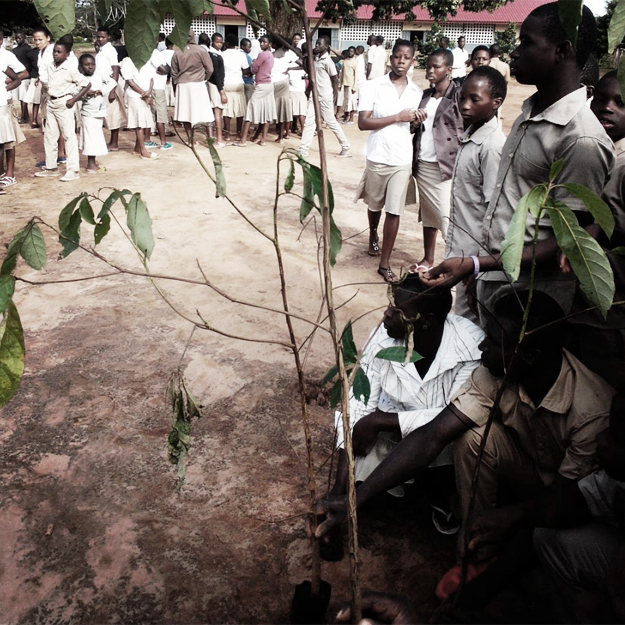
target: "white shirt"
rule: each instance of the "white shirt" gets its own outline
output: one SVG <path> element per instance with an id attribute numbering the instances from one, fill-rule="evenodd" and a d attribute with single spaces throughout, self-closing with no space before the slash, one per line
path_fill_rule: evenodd
<path id="1" fill-rule="evenodd" d="M 367 61 L 371 66 L 369 77 L 370 80 L 383 76 L 385 74 L 387 57 L 385 48 L 380 45 L 374 45 L 369 48 Z"/>
<path id="2" fill-rule="evenodd" d="M 53 56 L 53 52 L 54 44 L 50 43 L 44 50 L 40 50 L 38 56 L 38 72 L 40 81 L 44 84 L 48 84 L 48 69 L 54 62 Z"/>
<path id="3" fill-rule="evenodd" d="M 26 70 L 25 66 L 20 62 L 14 54 L 3 47 L 0 47 L 0 106 L 6 106 L 9 99 L 5 81 L 7 77 L 4 73 L 7 68 L 12 69 L 17 74 Z"/>
<path id="4" fill-rule="evenodd" d="M 379 359 L 375 357 L 380 350 L 389 347 L 404 346 L 404 341 L 389 337 L 383 325 L 375 330 L 361 357 L 361 366 L 370 383 L 371 393 L 367 405 L 353 396 L 353 389 L 350 389 L 349 408 L 351 429 L 357 421 L 377 409 L 386 412 L 397 413 L 402 437 L 433 420 L 449 402 L 475 369 L 480 365 L 481 353 L 478 347 L 485 335 L 479 327 L 467 319 L 449 314 L 445 321 L 442 339 L 436 355 L 426 375 L 422 378 L 413 363 L 404 366 L 400 363 Z M 337 447 L 343 447 L 343 428 L 341 411 L 336 411 L 335 418 L 337 433 Z"/>
<path id="5" fill-rule="evenodd" d="M 289 56 L 277 57 L 276 58 L 274 54 L 274 64 L 272 68 L 271 75 L 271 82 L 274 83 L 280 82 L 286 80 L 288 80 L 288 76 L 286 72 L 291 63 Z"/>
<path id="6" fill-rule="evenodd" d="M 101 47 L 96 57 L 96 70 L 106 76 L 113 76 L 113 66 L 119 66 L 118 54 L 117 51 L 109 41 L 105 45 Z"/>
<path id="7" fill-rule="evenodd" d="M 419 87 L 409 80 L 401 96 L 387 74 L 376 79 L 368 81 L 360 87 L 358 111 L 372 111 L 372 118 L 378 118 L 392 116 L 405 109 L 417 109 L 424 93 Z M 377 163 L 395 166 L 409 165 L 413 161 L 413 148 L 409 122 L 397 122 L 379 130 L 371 131 L 367 140 L 365 148 L 365 153 L 368 160 Z"/>
<path id="8" fill-rule="evenodd" d="M 155 73 L 150 62 L 146 63 L 139 72 L 130 57 L 126 57 L 122 62 L 120 68 L 121 77 L 126 81 L 132 81 L 144 91 L 149 90 L 151 81 Z M 129 85 L 126 89 L 126 94 L 128 98 L 141 98 L 141 94 L 133 89 Z"/>
<path id="9" fill-rule="evenodd" d="M 246 54 L 241 50 L 233 48 L 228 48 L 227 50 L 223 51 L 222 56 L 224 64 L 224 71 L 225 75 L 224 80 L 224 84 L 233 85 L 243 84 L 242 70 L 249 68 L 249 65 Z"/>
<path id="10" fill-rule="evenodd" d="M 316 85 L 318 90 L 319 98 L 322 99 L 333 102 L 334 96 L 333 87 L 331 78 L 337 75 L 337 71 L 336 66 L 326 51 L 322 56 L 315 57 L 314 62 L 316 81 Z"/>
<path id="11" fill-rule="evenodd" d="M 433 127 L 435 116 L 438 108 L 444 97 L 437 98 L 431 97 L 426 106 L 427 118 L 422 124 L 422 134 L 418 159 L 427 162 L 437 162 L 437 158 L 435 149 L 433 133 Z"/>
<path id="12" fill-rule="evenodd" d="M 457 47 L 452 50 L 453 58 L 452 74 L 451 75 L 452 78 L 463 77 L 466 75 L 467 69 L 466 62 L 469 58 L 470 55 L 466 48 L 460 49 L 462 48 Z"/>
<path id="13" fill-rule="evenodd" d="M 152 76 L 151 76 L 154 82 L 153 87 L 154 90 L 165 90 L 167 81 L 167 75 L 158 74 L 156 70 L 162 65 L 167 65 L 168 63 L 166 59 L 165 52 L 169 52 L 167 50 L 163 51 L 159 51 L 158 49 L 154 49 L 148 63 L 143 67 L 141 71 L 147 74 L 151 69 Z"/>
<path id="14" fill-rule="evenodd" d="M 363 52 L 363 54 L 357 55 L 356 60 L 357 64 L 356 69 L 356 81 L 357 87 L 365 83 L 367 79 L 366 75 L 365 56 Z"/>

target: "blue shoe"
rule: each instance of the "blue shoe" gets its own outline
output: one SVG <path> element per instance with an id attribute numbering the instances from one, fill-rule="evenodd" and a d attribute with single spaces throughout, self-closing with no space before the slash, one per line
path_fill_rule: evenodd
<path id="1" fill-rule="evenodd" d="M 62 164 L 66 163 L 66 157 L 64 156 L 60 157 L 58 157 L 57 162 L 57 164 Z"/>
<path id="2" fill-rule="evenodd" d="M 173 149 L 173 145 L 171 143 L 167 142 L 163 144 L 160 147 L 161 150 L 169 150 Z"/>
<path id="3" fill-rule="evenodd" d="M 42 168 L 45 167 L 46 163 L 46 161 L 44 160 L 36 163 L 36 167 L 38 168 Z"/>
<path id="4" fill-rule="evenodd" d="M 150 142 L 144 142 L 144 144 L 145 148 L 150 149 L 158 148 L 159 146 L 158 144 L 152 141 L 148 141 Z"/>

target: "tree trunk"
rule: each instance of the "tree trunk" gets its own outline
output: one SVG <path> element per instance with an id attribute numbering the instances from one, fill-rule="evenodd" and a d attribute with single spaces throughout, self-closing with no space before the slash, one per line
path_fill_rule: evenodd
<path id="1" fill-rule="evenodd" d="M 281 35 L 286 39 L 290 39 L 296 33 L 302 33 L 303 25 L 303 21 L 299 12 L 290 12 L 286 10 L 282 2 L 275 1 L 270 3 L 271 15 L 271 30 Z"/>

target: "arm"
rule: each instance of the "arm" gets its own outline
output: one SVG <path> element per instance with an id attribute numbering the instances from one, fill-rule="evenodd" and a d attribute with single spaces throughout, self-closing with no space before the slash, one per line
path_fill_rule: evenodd
<path id="1" fill-rule="evenodd" d="M 67 108 L 72 108 L 78 100 L 82 99 L 89 91 L 91 88 L 91 83 L 89 82 L 86 86 L 82 87 L 82 88 L 76 95 L 69 99 L 66 103 Z"/>
<path id="2" fill-rule="evenodd" d="M 10 68 L 8 66 L 4 72 L 8 79 L 6 82 L 6 90 L 10 91 L 16 88 L 20 85 L 22 81 L 19 75 Z"/>
<path id="3" fill-rule="evenodd" d="M 338 100 L 337 99 L 339 88 L 338 74 L 334 74 L 336 75 L 330 77 L 333 91 L 334 101 Z"/>
<path id="4" fill-rule="evenodd" d="M 379 130 L 395 123 L 408 122 L 417 122 L 420 116 L 412 109 L 404 109 L 398 114 L 391 116 L 379 118 L 372 118 L 372 111 L 359 111 L 358 120 L 358 125 L 359 129 L 364 131 Z M 418 109 L 421 111 L 424 109 Z"/>

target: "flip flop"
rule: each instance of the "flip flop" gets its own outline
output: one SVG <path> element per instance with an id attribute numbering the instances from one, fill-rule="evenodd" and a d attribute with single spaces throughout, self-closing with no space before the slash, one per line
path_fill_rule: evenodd
<path id="1" fill-rule="evenodd" d="M 150 155 L 148 156 L 138 155 L 141 159 L 146 160 L 156 160 L 160 158 L 160 155 L 155 153 L 150 153 Z"/>
<path id="2" fill-rule="evenodd" d="M 381 251 L 379 245 L 379 239 L 373 241 L 370 237 L 369 242 L 369 244 L 368 255 L 374 257 L 379 256 L 381 255 Z"/>
<path id="3" fill-rule="evenodd" d="M 384 278 L 385 282 L 389 284 L 395 283 L 398 279 L 390 267 L 386 268 L 378 267 L 377 273 Z"/>

